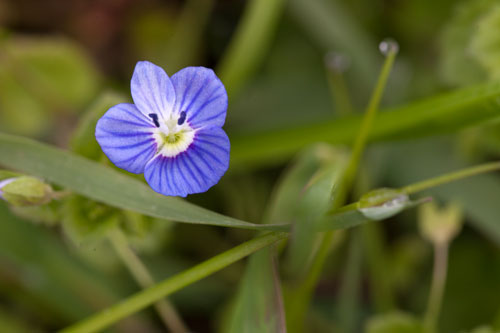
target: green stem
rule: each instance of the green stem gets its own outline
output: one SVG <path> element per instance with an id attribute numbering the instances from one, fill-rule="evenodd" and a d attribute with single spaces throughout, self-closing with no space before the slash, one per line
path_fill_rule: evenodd
<path id="1" fill-rule="evenodd" d="M 117 254 L 140 286 L 144 289 L 154 285 L 154 280 L 144 264 L 137 255 L 133 252 L 128 243 L 127 239 L 121 230 L 116 229 L 109 233 L 108 237 Z M 171 330 L 169 331 L 183 333 L 189 331 L 174 307 L 167 299 L 159 299 L 154 305 L 159 315 L 166 327 Z"/>
<path id="2" fill-rule="evenodd" d="M 433 274 L 429 299 L 426 313 L 424 317 L 424 331 L 427 333 L 435 333 L 442 302 L 447 273 L 449 243 L 434 243 L 434 263 Z"/>
<path id="3" fill-rule="evenodd" d="M 435 177 L 408 185 L 399 189 L 400 192 L 410 195 L 422 191 L 466 178 L 484 173 L 500 170 L 500 162 L 497 161 L 483 164 L 467 168 Z M 332 212 L 332 215 L 357 209 L 360 203 L 357 201 L 341 207 Z M 374 201 L 373 204 L 375 206 L 383 203 L 383 201 L 379 202 Z"/>
<path id="4" fill-rule="evenodd" d="M 500 162 L 492 162 L 477 166 L 468 168 L 454 172 L 445 174 L 434 178 L 429 179 L 406 186 L 401 189 L 404 193 L 408 194 L 412 194 L 418 192 L 454 181 L 464 178 L 480 174 L 482 173 L 500 170 Z"/>
<path id="5" fill-rule="evenodd" d="M 337 57 L 337 59 L 326 59 L 327 77 L 330 89 L 330 94 L 332 98 L 335 108 L 340 115 L 345 115 L 352 114 L 354 110 L 349 92 L 344 78 L 343 73 L 344 68 L 342 68 L 343 64 L 337 64 L 337 62 L 342 62 L 341 55 L 332 54 L 328 54 L 327 57 Z"/>
<path id="6" fill-rule="evenodd" d="M 362 121 L 358 134 L 355 139 L 349 162 L 347 168 L 336 196 L 333 202 L 333 207 L 336 208 L 340 207 L 345 201 L 347 192 L 351 189 L 356 176 L 362 155 L 366 146 L 368 137 L 373 125 L 376 114 L 390 73 L 397 53 L 395 47 L 389 51 L 378 79 L 377 83 Z"/>
<path id="7" fill-rule="evenodd" d="M 347 194 L 351 187 L 355 179 L 362 154 L 366 145 L 368 136 L 373 124 L 374 119 L 389 75 L 395 59 L 397 52 L 396 48 L 391 48 L 387 54 L 386 59 L 378 79 L 377 84 L 371 98 L 357 135 L 346 171 L 341 180 L 338 186 L 333 189 L 334 195 L 332 206 L 333 211 L 342 206 L 347 198 Z M 297 298 L 295 302 L 299 300 L 304 303 L 302 306 L 304 313 L 308 306 L 314 286 L 316 286 L 327 258 L 330 252 L 331 244 L 334 237 L 334 231 L 329 231 L 324 234 L 320 246 L 316 255 L 312 260 L 311 268 L 307 275 L 298 287 L 296 292 Z M 303 324 L 297 319 L 294 321 L 301 325 Z M 300 314 L 301 317 L 306 314 Z"/>
<path id="8" fill-rule="evenodd" d="M 178 274 L 136 294 L 113 306 L 61 331 L 67 333 L 91 333 L 100 331 L 112 324 L 136 312 L 177 291 L 218 271 L 247 256 L 267 246 L 287 237 L 288 233 L 272 232 L 239 245 L 206 261 Z"/>

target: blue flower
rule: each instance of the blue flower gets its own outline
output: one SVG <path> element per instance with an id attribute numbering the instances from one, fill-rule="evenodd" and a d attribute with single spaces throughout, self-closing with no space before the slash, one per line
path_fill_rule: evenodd
<path id="1" fill-rule="evenodd" d="M 98 122 L 96 128 L 96 138 L 106 156 L 117 166 L 132 173 L 144 173 L 146 180 L 153 190 L 165 195 L 184 197 L 188 194 L 204 192 L 217 183 L 229 166 L 230 142 L 222 127 L 225 121 L 227 106 L 227 94 L 223 85 L 211 69 L 200 67 L 186 67 L 169 78 L 163 69 L 147 61 L 137 62 L 131 82 L 131 93 L 135 104 L 119 104 L 110 108 Z"/>

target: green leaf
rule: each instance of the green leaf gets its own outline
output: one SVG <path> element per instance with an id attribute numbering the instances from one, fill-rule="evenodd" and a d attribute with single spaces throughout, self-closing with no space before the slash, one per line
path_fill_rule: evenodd
<path id="1" fill-rule="evenodd" d="M 91 270 L 78 259 L 70 255 L 67 247 L 59 241 L 55 235 L 44 228 L 30 224 L 12 215 L 6 205 L 0 202 L 0 215 L 2 219 L 0 226 L 0 258 L 9 264 L 10 274 L 19 274 L 18 279 L 23 282 L 12 296 L 13 301 L 21 303 L 35 314 L 44 316 L 44 320 L 55 322 L 62 319 L 69 321 L 77 320 L 93 311 L 116 301 L 127 292 L 121 284 Z M 34 284 L 29 282 L 33 278 L 40 282 Z M 83 295 L 93 296 L 90 298 L 80 297 Z"/>
<path id="2" fill-rule="evenodd" d="M 456 7 L 451 18 L 444 28 L 441 45 L 441 70 L 443 78 L 449 83 L 456 85 L 469 85 L 472 83 L 477 83 L 485 79 L 487 74 L 480 65 L 477 58 L 477 54 L 474 54 L 474 49 L 471 50 L 471 41 L 476 38 L 478 22 L 491 8 L 497 2 L 494 0 L 470 0 L 468 1 L 461 1 Z M 493 31 L 491 33 L 495 35 Z"/>
<path id="3" fill-rule="evenodd" d="M 61 38 L 36 38 L 17 36 L 5 41 L 5 50 L 8 55 L 5 65 L 9 66 L 24 87 L 40 100 L 52 102 L 52 105 L 78 107 L 89 101 L 93 96 L 98 88 L 99 76 L 89 57 L 85 54 L 84 50 L 70 40 Z"/>
<path id="4" fill-rule="evenodd" d="M 181 222 L 250 229 L 284 230 L 285 226 L 273 225 L 264 226 L 246 222 L 218 214 L 190 203 L 179 198 L 162 196 L 153 191 L 144 183 L 105 166 L 71 153 L 28 139 L 0 133 L 0 164 L 6 167 L 37 176 L 81 195 L 112 206 L 141 213 L 149 216 Z"/>
<path id="5" fill-rule="evenodd" d="M 244 15 L 224 56 L 217 71 L 225 85 L 229 95 L 235 94 L 255 71 L 261 63 L 265 56 L 267 51 L 271 44 L 272 38 L 285 4 L 285 0 L 252 0 L 247 3 Z"/>
<path id="6" fill-rule="evenodd" d="M 231 322 L 229 328 L 225 333 L 245 333 L 260 332 L 265 333 L 286 332 L 286 328 L 281 290 L 276 264 L 273 258 L 275 250 L 267 248 L 252 255 L 249 260 L 244 277 L 241 284 L 231 318 Z"/>
<path id="7" fill-rule="evenodd" d="M 473 53 L 478 61 L 488 73 L 491 79 L 500 79 L 500 51 L 499 47 L 500 41 L 500 37 L 498 33 L 494 33 L 500 28 L 500 5 L 496 3 L 488 9 L 490 10 L 481 17 L 477 24 L 478 26 L 476 34 L 473 37 L 471 43 L 471 53 Z"/>
<path id="8" fill-rule="evenodd" d="M 3 56 L 0 60 L 0 103 L 3 128 L 14 132 L 32 135 L 38 135 L 48 130 L 55 115 L 55 111 L 76 111 L 93 97 L 99 86 L 100 78 L 94 66 L 81 48 L 69 40 L 61 38 L 49 38 L 14 36 L 1 41 Z"/>
<path id="9" fill-rule="evenodd" d="M 112 92 L 104 92 L 89 108 L 80 119 L 77 127 L 73 133 L 70 142 L 70 147 L 72 151 L 82 156 L 95 160 L 99 160 L 104 155 L 99 145 L 95 139 L 95 130 L 97 122 L 104 114 L 108 109 L 117 104 L 128 102 L 127 98 L 119 94 Z"/>
<path id="10" fill-rule="evenodd" d="M 292 204 L 291 212 L 293 213 L 293 226 L 292 233 L 287 261 L 287 266 L 290 273 L 295 276 L 305 273 L 309 269 L 311 256 L 314 247 L 319 226 L 331 206 L 332 199 L 332 195 L 336 195 L 334 188 L 344 174 L 348 159 L 348 155 L 344 152 L 340 152 L 326 146 L 319 146 L 319 154 L 315 157 L 320 159 L 316 162 L 319 166 L 303 186 L 299 200 Z"/>
<path id="11" fill-rule="evenodd" d="M 386 141 L 428 136 L 451 132 L 499 118 L 500 102 L 500 82 L 493 82 L 458 90 L 422 100 L 408 105 L 378 113 L 370 137 L 370 141 Z M 254 167 L 282 162 L 301 149 L 315 142 L 326 142 L 334 144 L 345 144 L 353 141 L 361 122 L 361 115 L 355 115 L 336 119 L 316 124 L 310 124 L 299 127 L 245 135 L 239 137 L 235 134 L 231 136 L 232 148 L 231 164 L 232 169 Z"/>
<path id="12" fill-rule="evenodd" d="M 411 315 L 399 312 L 395 312 L 377 316 L 372 318 L 367 322 L 366 329 L 365 333 L 423 333 L 423 327 L 421 323 Z"/>

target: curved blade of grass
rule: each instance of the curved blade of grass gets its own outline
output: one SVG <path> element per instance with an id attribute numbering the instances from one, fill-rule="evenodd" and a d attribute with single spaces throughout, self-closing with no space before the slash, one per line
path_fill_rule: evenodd
<path id="1" fill-rule="evenodd" d="M 61 331 L 67 333 L 75 333 L 79 332 L 86 333 L 97 332 L 122 319 L 181 289 L 214 273 L 249 255 L 278 241 L 286 238 L 288 234 L 277 232 L 273 232 L 264 235 L 239 245 L 204 262 L 157 284 L 134 295 L 108 309 L 101 312 L 87 319 Z"/>
<path id="2" fill-rule="evenodd" d="M 145 184 L 133 178 L 105 166 L 82 157 L 29 139 L 0 133 L 0 165 L 39 177 L 79 194 L 115 207 L 135 211 L 149 216 L 181 222 L 238 228 L 268 230 L 282 230 L 285 226 L 271 225 L 259 225 L 246 222 L 222 215 L 197 206 L 175 197 L 167 197 L 156 193 Z"/>
<path id="3" fill-rule="evenodd" d="M 369 137 L 369 141 L 385 141 L 430 136 L 455 131 L 491 120 L 500 118 L 500 82 L 493 82 L 458 90 L 419 101 L 408 105 L 379 112 L 376 117 Z M 355 115 L 331 120 L 316 124 L 311 124 L 300 127 L 253 134 L 239 137 L 232 135 L 232 146 L 231 165 L 233 170 L 237 168 L 266 165 L 283 161 L 301 149 L 315 142 L 326 142 L 334 144 L 347 144 L 353 141 L 362 120 L 361 115 Z"/>

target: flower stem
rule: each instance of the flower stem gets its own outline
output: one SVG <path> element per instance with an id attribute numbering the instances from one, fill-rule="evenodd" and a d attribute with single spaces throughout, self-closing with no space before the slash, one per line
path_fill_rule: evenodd
<path id="1" fill-rule="evenodd" d="M 500 170 L 500 162 L 492 162 L 464 169 L 454 172 L 449 173 L 433 178 L 429 179 L 406 186 L 400 189 L 407 194 L 411 194 L 444 184 L 464 178 L 472 176 L 491 171 Z"/>
<path id="2" fill-rule="evenodd" d="M 109 233 L 108 237 L 116 252 L 129 271 L 140 286 L 144 289 L 154 285 L 154 280 L 144 264 L 130 247 L 126 238 L 122 231 L 118 229 L 114 229 Z M 174 307 L 167 299 L 160 299 L 154 304 L 155 308 L 166 327 L 171 331 L 177 333 L 184 333 L 189 331 Z"/>
<path id="3" fill-rule="evenodd" d="M 140 310 L 165 297 L 224 268 L 237 261 L 263 248 L 287 237 L 288 233 L 276 232 L 272 232 L 259 237 L 239 245 L 206 261 L 146 289 L 105 310 L 98 313 L 76 324 L 62 330 L 61 333 L 91 333 L 100 331 L 112 324 Z"/>
<path id="4" fill-rule="evenodd" d="M 424 317 L 424 331 L 427 333 L 435 333 L 443 297 L 447 273 L 449 242 L 443 243 L 434 243 L 434 261 L 433 274 L 430 293 L 426 313 Z"/>
<path id="5" fill-rule="evenodd" d="M 358 169 L 362 155 L 366 146 L 368 137 L 372 128 L 373 124 L 390 73 L 394 63 L 397 53 L 397 49 L 392 49 L 388 53 L 380 74 L 375 88 L 362 121 L 361 126 L 354 142 L 349 162 L 335 198 L 333 202 L 333 207 L 338 208 L 345 202 L 347 193 L 351 188 L 354 182 Z"/>
<path id="6" fill-rule="evenodd" d="M 353 184 L 357 173 L 362 154 L 366 145 L 368 136 L 372 127 L 383 93 L 385 87 L 397 53 L 397 48 L 391 48 L 386 55 L 386 59 L 379 76 L 377 83 L 370 100 L 358 133 L 354 143 L 350 159 L 345 172 L 338 186 L 334 187 L 332 211 L 334 211 L 343 205 L 346 201 L 347 195 Z M 311 268 L 308 273 L 295 290 L 295 298 L 294 303 L 304 303 L 300 306 L 304 313 L 295 313 L 294 323 L 295 329 L 301 330 L 304 316 L 311 298 L 311 295 L 321 275 L 322 270 L 330 252 L 332 242 L 335 234 L 333 230 L 324 234 L 317 252 L 311 263 Z"/>

